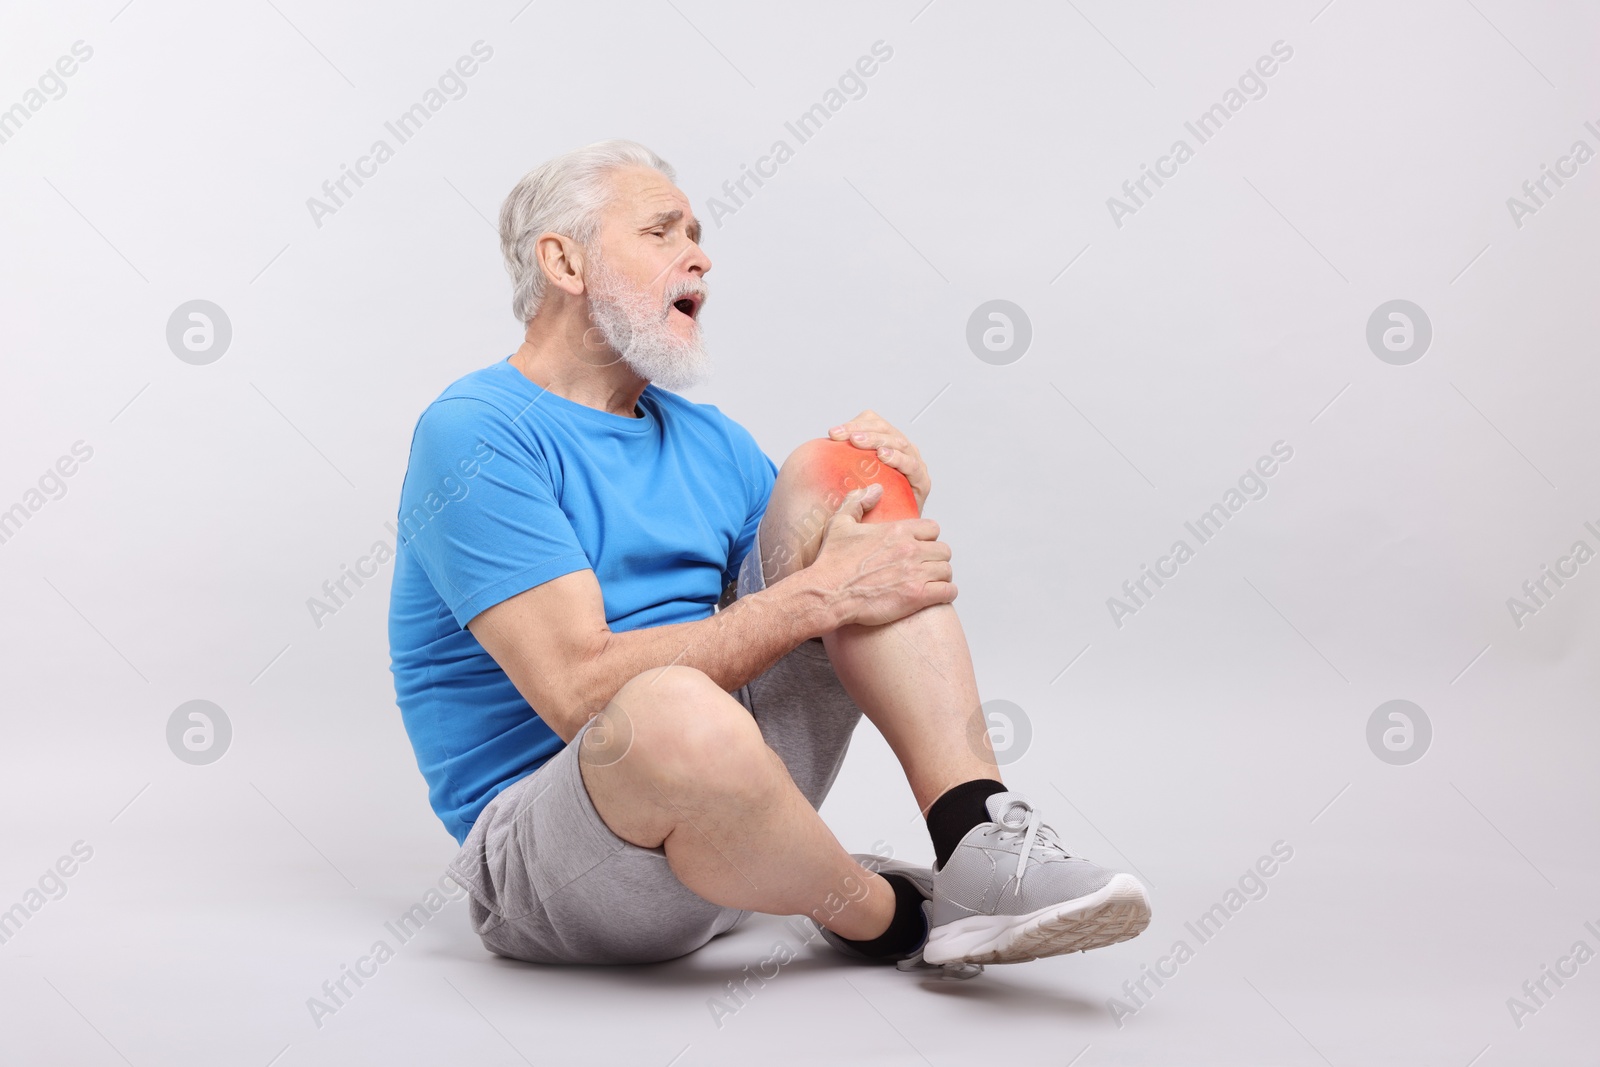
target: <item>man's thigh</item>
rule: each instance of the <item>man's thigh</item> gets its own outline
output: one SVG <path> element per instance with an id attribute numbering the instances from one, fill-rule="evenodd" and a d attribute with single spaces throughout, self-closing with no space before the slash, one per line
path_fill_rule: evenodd
<path id="1" fill-rule="evenodd" d="M 601 819 L 583 784 L 578 760 L 586 724 L 568 745 L 534 773 L 507 788 L 486 806 L 450 867 L 451 875 L 469 890 L 471 923 L 487 948 L 500 955 L 538 963 L 616 964 L 653 962 L 683 956 L 734 925 L 745 913 L 708 902 L 682 884 L 668 865 L 663 848 L 646 849 L 617 837 Z"/>

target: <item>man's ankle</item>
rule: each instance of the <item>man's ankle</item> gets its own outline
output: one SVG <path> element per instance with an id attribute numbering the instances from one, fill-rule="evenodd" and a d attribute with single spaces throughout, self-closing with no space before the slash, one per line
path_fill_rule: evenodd
<path id="1" fill-rule="evenodd" d="M 993 779 L 975 779 L 955 786 L 945 792 L 929 807 L 926 820 L 935 851 L 935 870 L 941 869 L 948 860 L 963 837 L 974 827 L 990 820 L 985 801 L 989 796 L 1007 791 L 1007 787 L 1000 781 Z"/>
<path id="2" fill-rule="evenodd" d="M 879 875 L 890 885 L 895 897 L 895 911 L 886 930 L 875 938 L 864 940 L 854 940 L 841 937 L 849 947 L 866 957 L 874 959 L 901 959 L 909 957 L 920 948 L 928 933 L 927 922 L 923 909 L 924 898 L 921 892 L 911 880 L 897 873 L 890 872 Z"/>

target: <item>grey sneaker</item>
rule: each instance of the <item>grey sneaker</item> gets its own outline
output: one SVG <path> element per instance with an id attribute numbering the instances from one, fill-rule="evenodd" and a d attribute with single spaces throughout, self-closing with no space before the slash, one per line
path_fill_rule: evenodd
<path id="1" fill-rule="evenodd" d="M 879 874 L 894 873 L 904 876 L 916 886 L 926 900 L 922 910 L 931 930 L 930 904 L 926 901 L 933 896 L 935 877 L 930 868 L 868 854 L 852 854 L 852 858 L 866 868 Z M 894 961 L 898 970 L 914 972 L 938 972 L 939 977 L 953 979 L 966 979 L 982 973 L 983 967 L 976 963 L 956 962 L 945 964 L 936 964 L 925 961 L 923 954 L 924 945 L 905 958 Z M 854 958 L 865 958 L 838 935 L 818 925 L 823 938 L 842 954 Z"/>
<path id="2" fill-rule="evenodd" d="M 922 957 L 930 964 L 971 963 L 1011 963 L 1106 946 L 1130 939 L 1147 928 L 1152 913 L 1144 886 L 1131 875 L 1110 871 L 1068 853 L 1028 800 L 1013 791 L 987 797 L 986 806 L 992 820 L 969 830 L 944 866 L 934 873 L 929 910 L 931 929 Z"/>

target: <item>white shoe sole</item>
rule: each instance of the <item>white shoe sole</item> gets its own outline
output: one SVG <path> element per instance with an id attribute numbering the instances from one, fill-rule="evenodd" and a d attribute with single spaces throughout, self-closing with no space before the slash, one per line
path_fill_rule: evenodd
<path id="1" fill-rule="evenodd" d="M 1021 915 L 974 915 L 932 928 L 922 956 L 929 963 L 1011 963 L 1108 946 L 1133 938 L 1146 929 L 1152 915 L 1145 887 L 1130 874 L 1118 874 L 1102 889 L 1090 895 Z"/>

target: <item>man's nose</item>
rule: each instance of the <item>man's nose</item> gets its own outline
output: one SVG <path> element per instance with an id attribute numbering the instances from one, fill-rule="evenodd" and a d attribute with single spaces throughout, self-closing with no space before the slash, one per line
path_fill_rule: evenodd
<path id="1" fill-rule="evenodd" d="M 709 272 L 712 266 L 711 260 L 696 242 L 685 258 L 685 266 L 687 270 L 698 275 L 703 275 Z"/>

